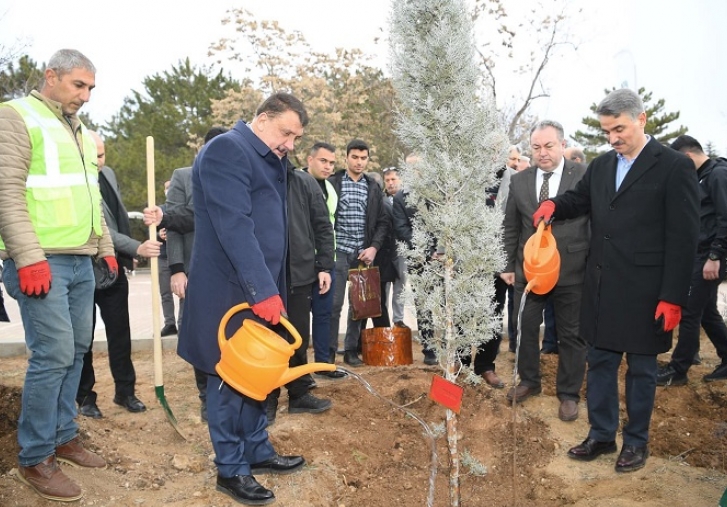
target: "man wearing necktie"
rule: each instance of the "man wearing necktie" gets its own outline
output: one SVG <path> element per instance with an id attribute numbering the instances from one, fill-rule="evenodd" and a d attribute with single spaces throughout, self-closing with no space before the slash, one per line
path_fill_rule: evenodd
<path id="1" fill-rule="evenodd" d="M 549 297 L 554 301 L 557 331 L 560 344 L 556 391 L 560 401 L 559 419 L 573 422 L 578 416 L 579 393 L 585 373 L 586 344 L 579 332 L 579 317 L 582 288 L 589 238 L 588 215 L 573 219 L 556 221 L 551 225 L 561 259 L 561 268 L 558 283 L 548 294 L 529 293 L 521 318 L 521 340 L 518 358 L 519 384 L 511 388 L 507 395 L 508 400 L 522 401 L 541 392 L 540 351 L 540 325 L 543 320 L 543 308 Z M 504 245 L 507 257 L 507 265 L 500 277 L 507 283 L 515 286 L 515 310 L 519 309 L 526 282 L 523 270 L 523 250 L 525 244 L 535 231 L 531 217 L 539 203 L 573 188 L 585 173 L 585 166 L 564 159 L 565 140 L 563 127 L 559 123 L 545 120 L 538 123 L 531 130 L 530 138 L 533 166 L 512 176 L 504 223 Z"/>
<path id="2" fill-rule="evenodd" d="M 628 366 L 625 379 L 627 421 L 622 428 L 623 446 L 615 466 L 616 472 L 630 472 L 644 467 L 648 454 L 648 432 L 655 397 L 658 354 L 669 350 L 672 342 L 672 331 L 681 318 L 681 307 L 687 305 L 692 265 L 695 255 L 699 230 L 699 191 L 694 166 L 687 157 L 663 146 L 645 133 L 646 115 L 641 98 L 631 89 L 619 89 L 610 93 L 596 108 L 602 130 L 613 149 L 593 160 L 575 189 L 543 202 L 533 216 L 534 223 L 553 218 L 557 221 L 590 214 L 591 239 L 584 284 L 580 330 L 589 344 L 587 390 L 590 430 L 586 440 L 567 451 L 570 458 L 587 461 L 617 450 L 615 439 L 619 426 L 618 371 L 625 352 Z"/>

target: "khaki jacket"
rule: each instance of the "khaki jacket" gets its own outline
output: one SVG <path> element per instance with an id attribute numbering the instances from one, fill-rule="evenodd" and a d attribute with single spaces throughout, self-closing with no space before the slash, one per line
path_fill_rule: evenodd
<path id="1" fill-rule="evenodd" d="M 0 259 L 13 258 L 18 269 L 45 260 L 48 254 L 83 255 L 100 257 L 114 256 L 113 244 L 101 209 L 102 237 L 97 236 L 89 223 L 89 238 L 85 245 L 70 249 L 42 249 L 37 239 L 27 207 L 26 196 L 26 182 L 29 171 L 32 149 L 25 123 L 18 113 L 10 107 L 0 105 L 0 234 L 6 246 L 6 250 L 0 250 Z M 58 118 L 73 136 L 77 138 L 81 147 L 80 134 L 80 121 L 75 115 L 69 118 L 70 124 L 63 115 L 60 104 L 45 97 L 36 91 L 32 91 L 31 96 L 42 101 Z M 83 154 L 95 158 L 96 154 Z"/>

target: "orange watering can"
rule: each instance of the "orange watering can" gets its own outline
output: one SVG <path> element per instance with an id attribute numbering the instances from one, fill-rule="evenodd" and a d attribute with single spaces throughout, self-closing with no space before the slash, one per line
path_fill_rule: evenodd
<path id="1" fill-rule="evenodd" d="M 228 341 L 225 334 L 227 324 L 233 315 L 250 307 L 246 302 L 231 308 L 222 318 L 218 334 L 218 341 L 221 352 L 221 358 L 215 369 L 225 382 L 239 392 L 259 401 L 263 401 L 272 390 L 306 374 L 318 371 L 336 371 L 336 365 L 329 363 L 310 363 L 289 369 L 289 359 L 302 342 L 300 335 L 292 324 L 282 316 L 280 322 L 290 333 L 294 340 L 293 344 L 289 343 L 278 334 L 256 321 L 247 318 L 240 327 Z"/>
<path id="2" fill-rule="evenodd" d="M 524 247 L 523 270 L 528 283 L 525 289 L 526 293 L 531 291 L 541 295 L 546 294 L 554 288 L 558 280 L 560 267 L 560 258 L 555 239 L 551 232 L 551 228 L 541 221 L 538 226 L 537 231 L 529 238 Z"/>

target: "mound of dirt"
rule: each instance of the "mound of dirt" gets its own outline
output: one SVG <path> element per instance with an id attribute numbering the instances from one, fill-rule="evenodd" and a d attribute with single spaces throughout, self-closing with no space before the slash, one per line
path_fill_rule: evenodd
<path id="1" fill-rule="evenodd" d="M 652 426 L 651 457 L 643 471 L 618 476 L 614 470 L 615 455 L 603 456 L 588 464 L 567 459 L 566 450 L 587 436 L 586 407 L 581 403 L 581 418 L 569 424 L 558 420 L 554 382 L 558 356 L 542 356 L 543 393 L 513 410 L 504 397 L 506 390 L 493 390 L 485 385 L 466 386 L 459 423 L 462 464 L 461 491 L 462 505 L 495 507 L 630 506 L 688 505 L 695 507 L 716 506 L 727 484 L 727 405 L 727 382 L 703 383 L 700 376 L 714 369 L 717 359 L 706 339 L 702 352 L 705 364 L 692 369 L 687 387 L 659 388 Z M 427 505 L 431 460 L 430 447 L 419 422 L 374 396 L 354 379 L 333 380 L 315 376 L 318 386 L 313 393 L 333 400 L 333 409 L 320 415 L 288 414 L 284 393 L 276 423 L 268 430 L 278 452 L 304 455 L 309 463 L 302 472 L 287 476 L 259 476 L 260 482 L 276 491 L 277 505 L 305 507 L 419 507 Z M 87 446 L 101 454 L 111 465 L 103 470 L 63 468 L 86 492 L 80 506 L 229 506 L 240 505 L 214 490 L 216 473 L 206 426 L 201 422 L 192 368 L 171 352 L 164 352 L 165 392 L 187 440 L 176 434 L 154 396 L 152 352 L 139 352 L 133 356 L 139 382 L 137 393 L 150 409 L 143 414 L 131 414 L 112 403 L 113 385 L 104 354 L 97 354 L 96 367 L 98 402 L 105 417 L 99 421 L 80 417 L 81 435 Z M 420 355 L 412 366 L 387 368 L 365 367 L 357 370 L 381 395 L 410 410 L 441 434 L 436 443 L 438 471 L 434 506 L 447 506 L 449 458 L 444 435 L 445 410 L 426 396 L 437 368 L 424 366 Z M 0 379 L 0 433 L 0 505 L 32 507 L 50 505 L 13 478 L 12 467 L 16 466 L 16 423 L 25 358 L 3 359 Z M 505 343 L 497 364 L 500 375 L 510 384 L 513 358 Z"/>

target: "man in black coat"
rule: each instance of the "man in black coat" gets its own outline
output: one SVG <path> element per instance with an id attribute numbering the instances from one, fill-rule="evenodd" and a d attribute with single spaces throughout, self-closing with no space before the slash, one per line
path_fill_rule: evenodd
<path id="1" fill-rule="evenodd" d="M 619 423 L 618 370 L 625 352 L 628 365 L 626 376 L 626 405 L 628 422 L 623 426 L 623 446 L 616 463 L 616 472 L 630 472 L 644 467 L 648 454 L 648 436 L 656 389 L 657 355 L 670 350 L 673 330 L 681 318 L 681 307 L 687 305 L 691 272 L 699 230 L 699 193 L 696 175 L 690 160 L 645 134 L 646 116 L 641 98 L 629 88 L 612 91 L 596 109 L 601 127 L 613 150 L 594 159 L 575 189 L 542 203 L 533 216 L 534 224 L 544 220 L 572 218 L 591 212 L 591 239 L 584 284 L 580 331 L 590 346 L 588 352 L 587 395 L 590 432 L 583 442 L 567 451 L 570 458 L 589 461 L 602 454 L 616 452 L 615 438 Z"/>
<path id="2" fill-rule="evenodd" d="M 698 247 L 694 260 L 688 304 L 685 308 L 680 324 L 677 342 L 668 365 L 658 370 L 657 385 L 686 385 L 687 373 L 699 349 L 700 323 L 721 359 L 721 364 L 711 373 L 703 377 L 703 381 L 727 380 L 727 326 L 717 307 L 719 285 L 725 278 L 727 250 L 727 161 L 723 159 L 711 159 L 704 152 L 700 143 L 692 137 L 682 134 L 671 144 L 671 148 L 684 154 L 691 159 L 697 172 L 700 190 L 700 230 Z"/>
<path id="3" fill-rule="evenodd" d="M 334 268 L 334 240 L 333 231 L 323 194 L 315 178 L 302 170 L 298 170 L 288 161 L 287 179 L 288 199 L 288 236 L 289 248 L 286 262 L 287 270 L 287 306 L 288 320 L 300 334 L 302 343 L 294 352 L 288 363 L 291 368 L 307 364 L 307 355 L 310 339 L 310 318 L 312 293 L 314 285 L 323 295 L 331 289 L 331 272 Z M 309 373 L 285 384 L 289 399 L 288 413 L 321 413 L 331 408 L 331 400 L 316 397 L 309 392 L 314 382 Z M 275 422 L 281 388 L 276 388 L 268 395 L 266 411 L 269 425 Z"/>

